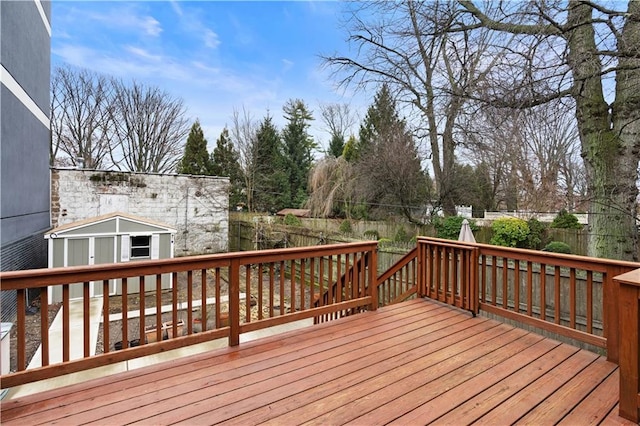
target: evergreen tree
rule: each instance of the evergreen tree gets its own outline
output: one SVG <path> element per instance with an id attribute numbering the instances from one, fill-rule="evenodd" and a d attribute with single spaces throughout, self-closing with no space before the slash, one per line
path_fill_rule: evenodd
<path id="1" fill-rule="evenodd" d="M 185 151 L 183 157 L 178 165 L 178 173 L 182 174 L 201 175 L 205 175 L 209 174 L 210 165 L 209 162 L 209 154 L 207 150 L 207 141 L 204 136 L 202 129 L 198 120 L 192 125 L 185 147 Z"/>
<path id="2" fill-rule="evenodd" d="M 345 147 L 345 143 L 344 138 L 340 135 L 335 134 L 332 138 L 330 142 L 328 154 L 336 158 L 340 157 L 343 153 Z"/>
<path id="3" fill-rule="evenodd" d="M 401 121 L 396 111 L 396 104 L 392 97 L 387 85 L 384 83 L 375 96 L 373 104 L 368 108 L 366 116 L 360 127 L 357 154 L 358 157 L 365 155 L 375 141 L 386 132 L 390 125 Z"/>
<path id="4" fill-rule="evenodd" d="M 309 122 L 314 119 L 302 100 L 297 99 L 295 100 L 289 100 L 283 108 L 284 116 L 288 123 L 282 133 L 282 137 L 285 150 L 284 152 L 287 163 L 287 169 L 290 187 L 289 192 L 290 198 L 288 207 L 300 207 L 306 202 L 307 196 L 307 185 L 309 173 L 313 160 L 312 151 L 316 146 L 312 137 L 308 134 Z"/>
<path id="5" fill-rule="evenodd" d="M 342 154 L 345 160 L 349 162 L 353 162 L 357 160 L 357 155 L 358 143 L 355 137 L 352 134 L 344 146 Z"/>
<path id="6" fill-rule="evenodd" d="M 392 98 L 387 86 L 383 85 L 375 97 L 360 128 L 360 140 L 358 146 L 356 159 L 356 189 L 357 199 L 369 208 L 369 216 L 385 218 L 392 214 L 401 214 L 412 222 L 418 222 L 413 216 L 421 213 L 421 208 L 429 201 L 431 190 L 430 179 L 421 166 L 421 160 L 414 139 L 405 122 L 399 118 L 395 102 Z"/>
<path id="7" fill-rule="evenodd" d="M 211 154 L 209 174 L 216 176 L 224 176 L 229 177 L 230 181 L 229 204 L 232 208 L 245 200 L 242 192 L 243 188 L 243 180 L 242 173 L 239 161 L 239 154 L 233 146 L 230 140 L 228 129 L 225 127 L 216 142 L 216 146 Z"/>
<path id="8" fill-rule="evenodd" d="M 286 160 L 283 154 L 283 146 L 277 130 L 268 114 L 260 124 L 256 136 L 256 146 L 254 150 L 254 158 L 253 162 L 256 166 L 255 170 L 254 193 L 253 197 L 255 210 L 274 213 L 283 208 L 288 207 L 291 199 Z"/>

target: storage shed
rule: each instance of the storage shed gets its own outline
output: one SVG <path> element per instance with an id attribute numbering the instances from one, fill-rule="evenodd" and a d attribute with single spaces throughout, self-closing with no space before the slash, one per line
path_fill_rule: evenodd
<path id="1" fill-rule="evenodd" d="M 116 212 L 64 225 L 47 232 L 44 237 L 48 240 L 48 264 L 50 268 L 57 267 L 102 264 L 157 259 L 174 258 L 174 242 L 176 230 L 167 225 L 119 212 Z M 92 282 L 90 286 L 90 297 L 101 296 L 103 292 L 103 282 Z M 121 294 L 121 280 L 113 279 L 109 285 L 109 295 Z M 62 289 L 58 286 L 49 291 L 51 303 L 62 301 Z M 82 284 L 75 284 L 70 287 L 70 298 L 82 298 Z M 139 292 L 139 279 L 131 278 L 127 280 L 129 293 Z M 172 287 L 171 274 L 162 277 L 162 288 L 167 289 Z M 145 290 L 150 291 L 156 288 L 156 282 L 154 278 L 145 280 Z"/>

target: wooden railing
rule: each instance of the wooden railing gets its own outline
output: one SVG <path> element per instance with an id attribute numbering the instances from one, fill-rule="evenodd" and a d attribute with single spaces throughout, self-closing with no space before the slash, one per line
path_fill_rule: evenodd
<path id="1" fill-rule="evenodd" d="M 637 263 L 503 247 L 483 244 L 475 244 L 431 238 L 418 238 L 418 245 L 421 262 L 421 294 L 474 312 L 483 311 L 535 327 L 608 350 L 606 355 L 610 361 L 617 362 L 620 333 L 617 326 L 619 311 L 616 307 L 619 286 L 614 283 L 613 276 L 638 268 Z"/>
<path id="2" fill-rule="evenodd" d="M 418 249 L 417 246 L 400 259 L 390 268 L 379 276 L 377 280 L 378 306 L 384 306 L 401 302 L 415 297 L 417 293 L 418 275 Z"/>
<path id="3" fill-rule="evenodd" d="M 618 307 L 620 313 L 618 327 L 620 335 L 625 337 L 620 340 L 619 362 L 620 370 L 620 384 L 619 415 L 640 424 L 640 268 L 615 277 L 615 281 L 620 285 Z"/>
<path id="4" fill-rule="evenodd" d="M 476 286 L 478 249 L 474 247 L 457 243 L 456 241 L 418 238 L 418 257 L 421 261 L 419 270 L 420 282 L 419 294 L 472 312 L 477 314 L 477 290 Z"/>
<path id="5" fill-rule="evenodd" d="M 12 350 L 15 363 L 14 372 L 0 377 L 4 388 L 84 370 L 224 337 L 228 338 L 229 345 L 238 345 L 240 334 L 294 321 L 348 311 L 377 309 L 376 262 L 377 242 L 365 242 L 311 247 L 233 253 L 103 265 L 7 272 L 0 273 L 1 291 L 16 291 L 18 300 L 17 343 Z M 93 348 L 90 329 L 91 285 L 102 289 L 102 294 L 108 294 L 114 287 L 115 280 L 122 294 L 103 298 L 102 319 L 96 354 L 92 356 Z M 83 347 L 78 360 L 71 355 L 71 323 L 70 316 L 71 294 L 77 294 L 77 285 L 81 288 Z M 367 267 L 361 267 L 345 281 L 339 298 L 330 298 L 315 308 L 312 301 L 341 277 L 339 264 L 364 265 L 360 259 L 366 259 Z M 48 301 L 52 292 L 61 295 L 62 323 L 61 341 L 53 341 L 49 334 Z M 39 323 L 27 331 L 26 294 L 30 289 L 39 289 L 41 305 Z M 41 368 L 27 369 L 26 333 L 40 340 L 42 345 Z M 61 360 L 53 360 L 49 357 L 52 345 L 62 346 Z M 168 279 L 172 282 L 171 290 L 162 290 L 162 284 Z M 114 315 L 119 319 L 114 333 Z M 142 295 L 139 287 L 146 289 Z"/>
<path id="6" fill-rule="evenodd" d="M 368 280 L 361 279 L 360 275 L 365 274 L 371 257 L 369 253 L 362 253 L 362 255 L 344 256 L 338 255 L 334 257 L 330 256 L 327 263 L 327 267 L 335 270 L 335 275 L 337 278 L 332 284 L 325 286 L 319 285 L 319 291 L 317 296 L 312 293 L 313 307 L 317 308 L 322 306 L 331 305 L 352 299 L 365 296 L 368 290 L 365 286 Z M 325 322 L 353 314 L 358 312 L 363 308 L 353 308 L 345 310 L 332 312 L 318 316 L 314 318 L 314 324 Z M 332 271 L 329 271 L 329 283 L 331 283 Z"/>

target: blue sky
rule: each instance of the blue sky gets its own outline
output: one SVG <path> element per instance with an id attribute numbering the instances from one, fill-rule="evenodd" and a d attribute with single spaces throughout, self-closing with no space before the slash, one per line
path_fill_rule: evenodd
<path id="1" fill-rule="evenodd" d="M 189 119 L 199 118 L 211 149 L 225 125 L 230 125 L 233 109 L 246 109 L 257 119 L 262 119 L 269 110 L 279 128 L 283 126 L 282 107 L 289 98 L 299 98 L 305 101 L 316 117 L 310 131 L 316 140 L 327 146 L 329 138 L 322 128 L 319 104 L 336 102 L 349 103 L 356 110 L 365 110 L 370 100 L 368 96 L 336 88 L 328 69 L 322 69 L 319 54 L 346 53 L 348 48 L 345 32 L 340 28 L 341 11 L 345 5 L 337 2 L 291 2 L 155 1 L 134 2 L 52 1 L 52 67 L 65 64 L 88 69 L 108 75 L 156 86 L 184 100 Z"/>

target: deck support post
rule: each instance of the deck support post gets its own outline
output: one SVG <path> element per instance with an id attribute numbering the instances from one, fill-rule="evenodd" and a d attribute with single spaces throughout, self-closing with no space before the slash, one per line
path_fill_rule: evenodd
<path id="1" fill-rule="evenodd" d="M 619 286 L 618 293 L 618 336 L 625 336 L 619 339 L 619 361 L 620 375 L 619 416 L 635 422 L 640 422 L 640 300 L 640 269 L 614 277 Z"/>

